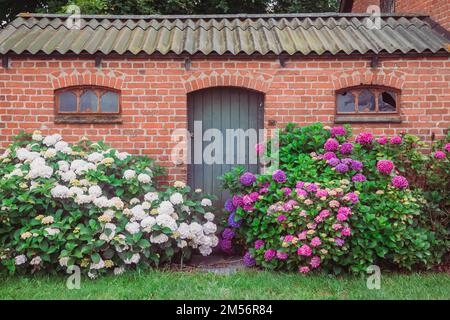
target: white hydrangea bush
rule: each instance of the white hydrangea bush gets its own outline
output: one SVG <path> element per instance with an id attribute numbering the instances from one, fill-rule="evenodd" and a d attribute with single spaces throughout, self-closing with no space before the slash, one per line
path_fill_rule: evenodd
<path id="1" fill-rule="evenodd" d="M 44 136 L 38 131 L 31 135 L 21 134 L 0 157 L 0 263 L 11 272 L 62 271 L 73 265 L 80 266 L 92 279 L 107 271 L 118 275 L 130 268 L 157 266 L 175 261 L 188 260 L 195 249 L 203 255 L 209 255 L 218 242 L 210 197 L 202 195 L 200 190 L 193 192 L 183 182 L 177 181 L 173 186 L 156 188 L 154 178 L 162 174 L 162 169 L 149 158 L 136 156 L 110 148 L 100 142 L 92 143 L 85 139 L 74 145 L 64 142 L 59 134 Z"/>

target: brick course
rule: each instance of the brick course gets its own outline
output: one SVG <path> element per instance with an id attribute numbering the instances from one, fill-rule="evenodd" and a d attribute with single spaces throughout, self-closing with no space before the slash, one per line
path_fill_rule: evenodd
<path id="1" fill-rule="evenodd" d="M 335 106 L 335 90 L 349 86 L 363 84 L 376 84 L 390 86 L 401 90 L 401 124 L 354 124 L 356 131 L 369 129 L 377 134 L 395 134 L 403 131 L 418 135 L 425 140 L 430 140 L 432 133 L 441 138 L 450 124 L 450 59 L 446 57 L 384 58 L 380 61 L 380 67 L 374 70 L 370 66 L 370 60 L 365 58 L 351 58 L 289 59 L 283 68 L 276 59 L 212 58 L 193 58 L 190 70 L 185 70 L 183 59 L 104 59 L 101 68 L 95 68 L 94 59 L 74 58 L 43 59 L 18 57 L 11 59 L 9 70 L 0 67 L 0 149 L 5 148 L 14 136 L 22 130 L 31 131 L 38 129 L 46 133 L 61 133 L 68 141 L 77 141 L 83 134 L 94 140 L 103 139 L 114 147 L 134 153 L 148 155 L 169 169 L 169 179 L 186 180 L 186 167 L 175 167 L 170 160 L 171 149 L 175 143 L 170 139 L 173 129 L 187 128 L 187 94 L 198 89 L 217 86 L 236 86 L 260 91 L 265 94 L 265 125 L 268 126 L 268 120 L 277 120 L 277 127 L 282 127 L 288 122 L 293 121 L 302 125 L 317 122 L 333 125 Z M 54 124 L 54 89 L 73 85 L 100 85 L 116 88 L 122 92 L 123 124 Z"/>

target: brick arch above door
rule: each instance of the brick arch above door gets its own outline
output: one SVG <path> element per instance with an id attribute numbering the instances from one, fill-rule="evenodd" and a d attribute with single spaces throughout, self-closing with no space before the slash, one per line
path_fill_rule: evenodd
<path id="1" fill-rule="evenodd" d="M 185 87 L 186 93 L 188 93 L 207 88 L 214 87 L 237 87 L 254 90 L 263 93 L 267 93 L 269 90 L 273 79 L 273 75 L 268 73 L 244 72 L 240 71 L 232 72 L 219 72 L 213 71 L 209 72 L 201 71 L 192 74 L 185 80 Z"/>

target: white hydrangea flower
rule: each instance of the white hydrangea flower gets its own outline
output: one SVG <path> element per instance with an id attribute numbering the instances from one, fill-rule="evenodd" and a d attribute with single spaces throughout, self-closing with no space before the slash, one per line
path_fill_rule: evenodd
<path id="1" fill-rule="evenodd" d="M 100 235 L 99 239 L 107 242 L 111 241 L 115 236 L 116 228 L 117 228 L 115 224 L 111 223 L 106 223 L 104 228 L 106 232 L 106 230 L 106 229 L 110 230 L 109 235 L 105 232 L 104 232 Z"/>
<path id="2" fill-rule="evenodd" d="M 68 147 L 69 149 L 69 144 L 67 142 L 63 141 L 60 141 L 56 143 L 54 147 L 56 151 L 61 151 L 61 152 L 67 149 Z"/>
<path id="3" fill-rule="evenodd" d="M 40 131 L 34 131 L 32 135 L 32 140 L 38 141 L 42 141 L 43 139 L 43 137 Z"/>
<path id="4" fill-rule="evenodd" d="M 108 208 L 112 206 L 111 203 L 112 202 L 105 197 L 106 196 L 100 196 L 102 197 L 95 198 L 93 201 L 95 205 L 99 208 Z"/>
<path id="5" fill-rule="evenodd" d="M 169 238 L 166 234 L 162 233 L 161 234 L 154 236 L 155 235 L 151 235 L 150 240 L 151 243 L 160 244 L 167 242 L 169 239 Z"/>
<path id="6" fill-rule="evenodd" d="M 128 222 L 125 228 L 129 233 L 133 235 L 134 234 L 138 233 L 140 231 L 140 227 L 139 223 L 135 222 Z"/>
<path id="7" fill-rule="evenodd" d="M 49 237 L 50 236 L 56 235 L 60 233 L 60 230 L 56 228 L 46 228 L 44 229 L 47 233 Z"/>
<path id="8" fill-rule="evenodd" d="M 15 265 L 17 265 L 18 266 L 23 264 L 26 263 L 27 259 L 25 255 L 21 254 L 23 255 L 16 256 L 15 259 Z"/>
<path id="9" fill-rule="evenodd" d="M 157 210 L 159 215 L 165 215 L 163 214 L 169 215 L 173 213 L 174 212 L 174 208 L 171 202 L 169 201 L 162 201 L 159 206 Z"/>
<path id="10" fill-rule="evenodd" d="M 101 162 L 104 158 L 103 154 L 96 152 L 93 153 L 88 155 L 87 160 L 90 162 L 96 163 Z"/>
<path id="11" fill-rule="evenodd" d="M 59 263 L 61 267 L 67 267 L 68 265 L 69 257 L 63 257 L 59 259 Z"/>
<path id="12" fill-rule="evenodd" d="M 209 235 L 208 237 L 210 238 L 211 242 L 211 247 L 215 247 L 217 246 L 219 242 L 219 238 L 217 236 L 213 235 Z"/>
<path id="13" fill-rule="evenodd" d="M 138 264 L 140 260 L 141 257 L 140 257 L 139 253 L 135 253 L 135 255 L 134 253 L 130 259 L 126 259 L 124 260 L 125 264 Z"/>
<path id="14" fill-rule="evenodd" d="M 10 177 L 14 176 L 23 177 L 24 174 L 23 173 L 21 169 L 17 168 L 13 170 L 9 175 L 5 175 L 6 178 L 6 176 Z"/>
<path id="15" fill-rule="evenodd" d="M 158 193 L 156 192 L 150 192 L 146 194 L 145 193 L 144 198 L 145 200 L 150 202 L 150 203 L 154 201 L 158 200 Z"/>
<path id="16" fill-rule="evenodd" d="M 126 158 L 130 156 L 129 153 L 125 152 L 119 152 L 121 153 L 117 153 L 116 156 L 118 159 L 122 161 L 126 159 Z"/>
<path id="17" fill-rule="evenodd" d="M 53 135 L 48 136 L 43 139 L 43 143 L 47 146 L 49 147 L 54 145 L 61 140 L 61 135 L 57 134 L 53 134 Z"/>
<path id="18" fill-rule="evenodd" d="M 30 265 L 36 266 L 41 264 L 42 260 L 40 256 L 37 256 L 35 257 L 31 260 Z"/>
<path id="19" fill-rule="evenodd" d="M 210 212 L 206 212 L 204 216 L 207 221 L 213 221 L 215 217 L 216 216 L 212 213 Z"/>
<path id="20" fill-rule="evenodd" d="M 97 270 L 103 269 L 105 266 L 104 260 L 100 258 L 99 262 L 97 263 L 91 263 L 90 268 L 90 269 Z"/>
<path id="21" fill-rule="evenodd" d="M 132 198 L 130 201 L 130 205 L 133 205 L 141 203 L 139 202 L 141 201 L 137 198 Z"/>
<path id="22" fill-rule="evenodd" d="M 199 249 L 200 253 L 204 256 L 207 256 L 211 254 L 212 252 L 212 248 L 208 246 L 201 245 L 200 247 L 199 245 Z"/>
<path id="23" fill-rule="evenodd" d="M 65 182 L 69 182 L 76 179 L 77 177 L 75 173 L 75 172 L 69 170 L 69 171 L 64 172 L 60 172 L 61 178 L 61 180 Z"/>
<path id="24" fill-rule="evenodd" d="M 185 188 L 186 186 L 186 184 L 184 182 L 180 181 L 175 181 L 174 183 L 174 187 L 179 188 Z"/>
<path id="25" fill-rule="evenodd" d="M 202 198 L 201 205 L 204 206 L 212 206 L 212 203 L 210 199 L 204 198 L 203 200 Z"/>
<path id="26" fill-rule="evenodd" d="M 177 230 L 178 227 L 176 222 L 171 216 L 167 215 L 158 215 L 156 218 L 156 223 L 161 226 L 164 227 L 166 227 L 172 230 L 173 231 Z"/>
<path id="27" fill-rule="evenodd" d="M 190 213 L 190 209 L 189 206 L 183 205 L 182 207 L 181 205 L 181 210 L 184 212 Z"/>
<path id="28" fill-rule="evenodd" d="M 122 267 L 116 267 L 113 272 L 115 276 L 116 275 L 117 276 L 123 274 L 125 271 L 126 270 Z"/>
<path id="29" fill-rule="evenodd" d="M 205 234 L 214 234 L 217 230 L 217 225 L 209 221 L 203 225 L 203 230 Z"/>
<path id="30" fill-rule="evenodd" d="M 53 169 L 51 167 L 47 166 L 44 159 L 39 157 L 32 160 L 32 161 L 30 165 L 30 170 L 27 176 L 31 179 L 35 179 L 39 177 L 46 178 L 48 178 L 47 179 L 51 177 L 53 173 Z"/>
<path id="31" fill-rule="evenodd" d="M 180 248 L 184 248 L 188 245 L 187 241 L 183 240 L 181 240 L 181 241 L 177 243 L 177 246 Z"/>
<path id="32" fill-rule="evenodd" d="M 151 177 L 147 174 L 142 173 L 138 175 L 138 181 L 145 184 L 151 183 L 152 180 Z"/>
<path id="33" fill-rule="evenodd" d="M 55 187 L 51 189 L 51 193 L 52 197 L 57 198 L 68 198 L 72 196 L 72 195 L 69 188 L 65 186 L 61 185 L 56 185 Z"/>
<path id="34" fill-rule="evenodd" d="M 196 222 L 192 222 L 189 226 L 191 235 L 196 236 L 204 235 L 203 234 L 203 228 L 200 224 Z"/>
<path id="35" fill-rule="evenodd" d="M 146 210 L 150 209 L 151 207 L 151 203 L 147 201 L 145 201 L 142 203 L 142 207 Z"/>
<path id="36" fill-rule="evenodd" d="M 73 161 L 70 166 L 70 170 L 74 171 L 75 173 L 79 175 L 84 173 L 88 170 L 91 169 L 95 170 L 96 169 L 96 165 L 94 164 L 81 159 L 77 159 Z"/>
<path id="37" fill-rule="evenodd" d="M 117 197 L 112 197 L 114 198 L 110 198 L 112 199 L 110 200 L 113 205 L 113 207 L 114 207 L 118 210 L 122 210 L 124 207 L 124 203 L 121 199 Z"/>
<path id="38" fill-rule="evenodd" d="M 74 186 L 70 188 L 69 187 L 69 191 L 70 191 L 72 195 L 77 195 L 75 196 L 83 195 L 84 191 L 80 187 Z"/>
<path id="39" fill-rule="evenodd" d="M 175 205 L 177 205 L 183 203 L 183 197 L 181 193 L 175 192 L 177 193 L 173 193 L 170 197 L 170 202 Z"/>
<path id="40" fill-rule="evenodd" d="M 57 152 L 54 148 L 50 148 L 48 149 L 43 153 L 43 157 L 46 159 L 48 159 L 52 158 L 56 156 Z"/>
<path id="41" fill-rule="evenodd" d="M 141 226 L 145 232 L 151 232 L 151 228 L 156 224 L 156 219 L 152 217 L 149 216 L 145 218 L 141 221 Z"/>
<path id="42" fill-rule="evenodd" d="M 81 194 L 77 194 L 76 198 L 75 199 L 75 203 L 77 203 L 79 205 L 86 204 L 90 203 L 94 201 L 94 198 L 92 196 L 88 195 Z M 100 200 L 96 202 L 99 203 L 100 201 Z M 103 203 L 100 204 L 103 205 Z M 97 200 L 96 198 L 95 200 Z"/>
<path id="43" fill-rule="evenodd" d="M 69 163 L 67 161 L 61 160 L 62 161 L 58 161 L 58 164 L 57 162 L 59 169 L 59 171 L 64 172 L 69 171 L 70 169 Z"/>
<path id="44" fill-rule="evenodd" d="M 88 190 L 89 195 L 90 195 L 95 198 L 97 198 L 101 196 L 102 194 L 102 189 L 97 185 L 93 185 L 95 186 L 91 186 Z"/>
<path id="45" fill-rule="evenodd" d="M 182 222 L 179 226 L 177 230 L 180 235 L 181 240 L 182 239 L 186 239 L 190 238 L 190 228 L 188 224 L 184 222 Z"/>
<path id="46" fill-rule="evenodd" d="M 133 170 L 129 169 L 124 172 L 124 179 L 129 180 L 130 180 L 136 177 L 136 172 Z"/>
<path id="47" fill-rule="evenodd" d="M 54 217 L 52 216 L 47 216 L 45 217 L 41 220 L 42 224 L 46 225 L 54 223 Z"/>

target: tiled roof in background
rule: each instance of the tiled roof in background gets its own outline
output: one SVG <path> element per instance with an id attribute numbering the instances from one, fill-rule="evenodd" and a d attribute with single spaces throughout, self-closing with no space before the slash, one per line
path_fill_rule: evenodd
<path id="1" fill-rule="evenodd" d="M 0 54 L 14 53 L 19 54 L 69 54 L 150 54 L 219 54 L 245 55 L 260 54 L 295 54 L 310 55 L 337 54 L 396 53 L 449 52 L 449 38 L 435 28 L 434 23 L 424 16 L 400 15 L 382 15 L 380 29 L 370 29 L 367 14 L 355 14 L 331 13 L 327 14 L 242 15 L 186 16 L 82 16 L 80 30 L 67 28 L 67 15 L 21 14 L 0 32 Z"/>

